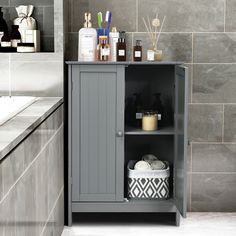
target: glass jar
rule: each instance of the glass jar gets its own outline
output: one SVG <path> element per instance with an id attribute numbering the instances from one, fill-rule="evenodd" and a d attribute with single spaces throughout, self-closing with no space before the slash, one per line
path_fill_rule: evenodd
<path id="1" fill-rule="evenodd" d="M 148 111 L 143 113 L 142 122 L 142 129 L 145 131 L 156 131 L 158 128 L 158 112 L 152 111 Z"/>

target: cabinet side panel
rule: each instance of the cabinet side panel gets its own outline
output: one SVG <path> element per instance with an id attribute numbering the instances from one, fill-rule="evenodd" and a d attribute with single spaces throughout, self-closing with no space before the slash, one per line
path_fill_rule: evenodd
<path id="1" fill-rule="evenodd" d="M 176 66 L 176 100 L 175 123 L 175 127 L 176 131 L 175 138 L 175 159 L 174 168 L 175 172 L 174 175 L 175 181 L 174 179 L 175 185 L 175 193 L 176 205 L 181 214 L 185 217 L 186 215 L 186 161 L 187 139 L 187 105 L 188 97 L 187 99 L 188 81 L 187 75 L 188 73 L 188 69 L 181 66 Z"/>
<path id="2" fill-rule="evenodd" d="M 71 82 L 71 88 L 70 92 L 72 93 L 71 98 L 71 106 L 70 104 L 71 111 L 71 115 L 70 119 L 71 125 L 71 137 L 71 147 L 70 145 L 71 150 L 72 162 L 71 160 L 72 180 L 72 201 L 78 201 L 79 199 L 79 174 L 78 176 L 80 163 L 79 157 L 80 155 L 80 124 L 79 126 L 80 118 L 80 105 L 79 107 L 80 101 L 80 66 L 74 65 L 76 66 L 72 66 L 70 84 Z"/>

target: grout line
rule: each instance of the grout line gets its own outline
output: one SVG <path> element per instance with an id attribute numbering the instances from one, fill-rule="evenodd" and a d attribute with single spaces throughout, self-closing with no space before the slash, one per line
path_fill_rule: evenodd
<path id="1" fill-rule="evenodd" d="M 216 32 L 200 32 L 194 31 L 196 32 L 190 31 L 177 31 L 179 32 L 172 31 L 166 32 L 168 31 L 164 32 L 163 31 L 160 33 L 165 34 L 193 34 L 191 33 L 198 34 L 236 34 L 236 32 L 234 31 Z M 144 33 L 142 34 L 146 33 L 147 35 L 147 32 L 145 31 L 140 31 L 138 32 L 133 32 L 136 33 Z"/>
<path id="2" fill-rule="evenodd" d="M 196 144 L 211 145 L 236 145 L 236 142 L 194 142 L 194 141 L 191 143 Z"/>
<path id="3" fill-rule="evenodd" d="M 224 32 L 226 32 L 226 0 L 224 0 Z"/>
<path id="4" fill-rule="evenodd" d="M 236 175 L 236 172 L 221 172 L 217 171 L 219 172 L 216 171 L 214 172 L 192 172 L 192 174 L 208 174 L 206 175 L 211 174 L 220 174 L 218 175 L 227 174 L 231 174 Z"/>
<path id="5" fill-rule="evenodd" d="M 193 101 L 193 72 L 194 68 L 193 64 L 194 60 L 194 35 L 192 32 L 192 61 L 191 76 L 191 96 L 190 100 L 191 104 Z"/>
<path id="6" fill-rule="evenodd" d="M 43 235 L 44 232 L 46 228 L 48 221 L 49 223 L 50 218 L 56 207 L 60 197 L 61 197 L 61 195 L 64 189 L 64 186 L 63 186 L 60 191 L 58 196 L 54 204 L 54 205 L 51 210 L 47 219 L 46 223 L 45 223 L 43 228 L 40 234 L 40 236 Z"/>
<path id="7" fill-rule="evenodd" d="M 236 105 L 236 103 L 199 103 L 195 102 L 197 103 L 189 103 L 189 105 Z"/>
<path id="8" fill-rule="evenodd" d="M 191 141 L 190 146 L 190 159 L 191 163 L 190 167 L 190 171 L 193 172 L 193 160 L 192 156 L 193 152 L 193 144 Z"/>
<path id="9" fill-rule="evenodd" d="M 138 1 L 140 0 L 136 0 L 136 31 L 137 33 L 139 28 L 138 26 L 138 22 L 139 10 L 139 6 L 138 8 L 139 2 Z M 133 32 L 132 31 L 132 33 L 133 33 Z"/>
<path id="10" fill-rule="evenodd" d="M 190 187 L 189 192 L 190 190 L 190 195 L 189 198 L 190 196 L 189 203 L 190 207 L 189 205 L 190 209 L 190 213 L 192 210 L 192 173 L 189 175 L 190 177 L 189 176 L 190 180 L 189 178 L 190 183 Z"/>
<path id="11" fill-rule="evenodd" d="M 223 116 L 222 121 L 223 119 L 222 128 L 222 143 L 224 143 L 224 114 L 225 110 L 225 106 L 223 103 Z"/>
<path id="12" fill-rule="evenodd" d="M 48 145 L 55 137 L 61 130 L 62 127 L 63 129 L 64 124 L 62 124 L 55 133 L 48 141 L 43 147 L 40 151 L 36 156 L 34 159 L 29 165 L 18 178 L 8 191 L 3 197 L 0 202 L 1 205 L 13 189 L 17 184 L 30 168 L 36 161 Z"/>
<path id="13" fill-rule="evenodd" d="M 193 62 L 195 63 L 188 62 L 184 62 L 184 64 L 188 64 L 199 65 L 235 65 L 236 63 L 236 62 L 223 63 L 209 62 Z"/>

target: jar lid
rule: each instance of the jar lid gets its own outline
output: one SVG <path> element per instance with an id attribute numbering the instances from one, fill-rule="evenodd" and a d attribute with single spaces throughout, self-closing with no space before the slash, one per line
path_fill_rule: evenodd
<path id="1" fill-rule="evenodd" d="M 158 112 L 156 111 L 144 111 L 143 114 L 145 116 L 158 116 Z"/>

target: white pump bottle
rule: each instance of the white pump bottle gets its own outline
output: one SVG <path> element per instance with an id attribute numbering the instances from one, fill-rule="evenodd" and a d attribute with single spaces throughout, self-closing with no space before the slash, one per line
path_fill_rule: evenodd
<path id="1" fill-rule="evenodd" d="M 97 33 L 96 29 L 92 28 L 91 17 L 91 13 L 85 13 L 85 19 L 84 28 L 80 29 L 79 33 L 78 58 L 79 61 L 95 61 L 96 59 L 96 55 L 97 37 Z"/>

